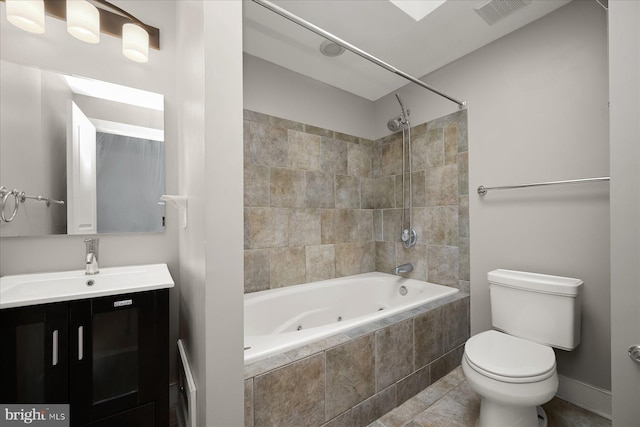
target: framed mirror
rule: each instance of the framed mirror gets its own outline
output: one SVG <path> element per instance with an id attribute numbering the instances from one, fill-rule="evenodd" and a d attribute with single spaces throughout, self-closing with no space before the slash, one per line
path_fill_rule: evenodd
<path id="1" fill-rule="evenodd" d="M 54 234 L 80 234 L 158 232 L 164 231 L 164 204 L 159 200 L 165 188 L 164 127 L 164 97 L 159 94 L 105 82 L 53 72 L 2 60 L 0 64 L 0 185 L 6 189 L 0 199 L 3 210 L 0 225 L 0 236 L 36 236 Z"/>

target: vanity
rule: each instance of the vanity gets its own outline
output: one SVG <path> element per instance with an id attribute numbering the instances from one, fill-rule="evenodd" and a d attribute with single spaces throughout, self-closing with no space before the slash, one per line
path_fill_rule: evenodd
<path id="1" fill-rule="evenodd" d="M 50 273 L 7 276 L 0 278 L 0 385 L 0 403 L 70 404 L 70 426 L 168 426 L 169 390 L 169 289 L 175 285 L 165 264 L 104 268 L 97 275 L 86 275 L 84 270 Z"/>

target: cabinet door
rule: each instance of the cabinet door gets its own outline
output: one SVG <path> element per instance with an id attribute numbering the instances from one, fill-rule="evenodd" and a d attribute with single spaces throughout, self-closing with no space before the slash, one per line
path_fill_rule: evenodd
<path id="1" fill-rule="evenodd" d="M 0 310 L 0 403 L 69 403 L 67 348 L 68 309 L 66 303 L 31 306 Z"/>
<path id="2" fill-rule="evenodd" d="M 154 378 L 157 374 L 157 366 L 155 318 L 155 292 L 148 292 L 98 298 L 88 301 L 70 303 L 70 333 L 71 395 L 72 401 L 71 418 L 74 425 L 82 425 L 154 400 L 155 385 Z"/>

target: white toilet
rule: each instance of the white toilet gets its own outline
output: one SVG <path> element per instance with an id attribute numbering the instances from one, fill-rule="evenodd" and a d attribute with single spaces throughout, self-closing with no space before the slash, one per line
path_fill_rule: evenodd
<path id="1" fill-rule="evenodd" d="M 499 269 L 488 273 L 492 314 L 492 323 L 495 330 L 483 332 L 472 337 L 466 342 L 462 366 L 468 384 L 481 398 L 480 414 L 476 423 L 476 427 L 541 427 L 547 425 L 546 415 L 540 405 L 552 399 L 558 388 L 555 354 L 551 347 L 567 350 L 575 349 L 580 342 L 582 281 L 578 279 Z"/>

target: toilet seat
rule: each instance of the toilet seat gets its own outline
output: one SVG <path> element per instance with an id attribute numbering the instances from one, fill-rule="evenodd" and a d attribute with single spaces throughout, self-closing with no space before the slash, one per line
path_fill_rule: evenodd
<path id="1" fill-rule="evenodd" d="M 490 330 L 471 337 L 466 343 L 464 356 L 470 367 L 482 375 L 500 381 L 510 383 L 529 383 L 541 381 L 552 376 L 556 370 L 555 354 L 551 348 L 537 343 L 496 331 Z"/>

